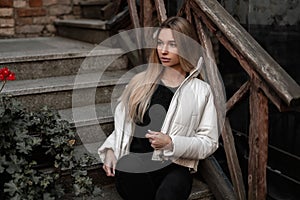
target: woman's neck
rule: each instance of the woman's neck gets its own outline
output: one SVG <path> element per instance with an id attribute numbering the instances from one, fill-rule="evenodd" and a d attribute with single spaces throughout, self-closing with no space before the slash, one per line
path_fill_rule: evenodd
<path id="1" fill-rule="evenodd" d="M 173 87 L 177 87 L 182 83 L 186 76 L 186 72 L 181 69 L 180 70 L 176 70 L 171 68 L 166 67 L 163 72 L 163 74 L 161 78 L 161 80 L 166 86 Z"/>

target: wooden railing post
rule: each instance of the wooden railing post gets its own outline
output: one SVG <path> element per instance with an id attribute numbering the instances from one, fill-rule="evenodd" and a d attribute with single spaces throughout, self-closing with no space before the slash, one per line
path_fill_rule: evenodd
<path id="1" fill-rule="evenodd" d="M 238 157 L 236 152 L 234 140 L 230 124 L 229 119 L 226 118 L 223 129 L 221 133 L 223 140 L 228 166 L 233 184 L 235 191 L 234 189 L 236 199 L 241 200 L 246 200 L 246 194 L 243 182 L 242 174 L 240 166 L 238 161 Z M 202 23 L 194 12 L 194 19 L 196 24 L 198 36 L 206 53 L 207 57 L 213 61 L 213 63 L 216 63 L 211 40 L 209 36 L 203 28 Z M 219 105 L 222 103 L 223 95 L 219 92 L 222 91 L 222 83 L 220 79 L 214 79 L 211 77 L 205 77 L 210 84 L 213 89 L 214 87 L 214 93 L 216 97 L 215 101 L 221 101 L 216 104 L 219 118 L 222 118 L 222 109 Z M 219 124 L 221 128 L 224 124 Z M 212 69 L 208 70 L 206 71 L 212 71 Z M 223 120 L 218 120 L 221 121 Z"/>
<path id="2" fill-rule="evenodd" d="M 158 19 L 160 23 L 166 20 L 167 18 L 166 12 L 165 5 L 163 0 L 155 0 L 155 4 L 157 12 L 158 18 Z"/>
<path id="3" fill-rule="evenodd" d="M 266 199 L 267 190 L 266 189 L 267 186 L 266 181 L 266 172 L 268 153 L 268 127 L 269 123 L 268 118 L 268 100 L 262 91 L 253 84 L 252 83 L 250 90 L 250 97 L 249 101 L 250 107 L 250 117 L 249 140 L 249 152 L 248 175 L 248 184 L 249 188 L 248 193 L 248 200 L 262 200 Z"/>

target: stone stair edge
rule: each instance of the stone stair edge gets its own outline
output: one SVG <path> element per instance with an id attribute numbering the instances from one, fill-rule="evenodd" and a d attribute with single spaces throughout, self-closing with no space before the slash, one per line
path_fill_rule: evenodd
<path id="1" fill-rule="evenodd" d="M 98 104 L 72 108 L 62 109 L 58 111 L 60 115 L 63 120 L 66 120 L 77 127 L 87 126 L 104 123 L 113 123 L 114 119 L 113 114 L 112 115 L 114 109 L 114 105 L 111 103 L 102 103 Z M 79 113 L 81 114 L 75 122 L 74 117 L 73 115 L 78 113 Z M 94 115 L 96 111 L 97 116 L 94 116 Z"/>
<path id="2" fill-rule="evenodd" d="M 63 76 L 55 77 L 50 77 L 37 79 L 17 80 L 10 82 L 4 88 L 2 92 L 13 96 L 17 96 L 34 94 L 54 92 L 64 91 L 76 89 L 94 88 L 96 87 L 116 85 L 125 84 L 130 81 L 130 77 L 124 77 L 120 79 L 120 77 L 116 77 L 116 75 L 120 75 L 126 72 L 128 70 L 120 70 L 116 71 L 107 71 L 102 74 L 102 72 L 97 72 L 84 74 Z M 101 79 L 99 75 L 102 75 Z"/>
<path id="3" fill-rule="evenodd" d="M 108 26 L 106 26 L 107 20 L 95 19 L 82 18 L 80 19 L 65 19 L 61 20 L 59 19 L 54 21 L 54 24 L 58 26 L 62 26 L 61 25 L 65 26 L 74 27 L 85 28 L 102 30 L 104 31 L 109 30 Z"/>
<path id="4" fill-rule="evenodd" d="M 91 1 L 81 1 L 80 0 L 79 5 L 105 5 L 111 2 L 111 0 L 93 0 Z"/>
<path id="5" fill-rule="evenodd" d="M 124 51 L 118 47 L 106 46 L 101 45 L 101 43 L 97 45 L 65 37 L 57 36 L 52 37 L 43 37 L 21 38 L 0 39 L 0 64 L 21 62 L 30 61 L 38 61 L 58 59 L 67 58 L 72 58 L 104 55 L 102 56 L 111 55 L 123 55 Z"/>
<path id="6" fill-rule="evenodd" d="M 67 51 L 60 53 L 53 52 L 49 52 L 44 54 L 41 53 L 37 54 L 36 52 L 32 52 L 33 55 L 26 55 L 10 56 L 8 55 L 4 57 L 0 57 L 0 64 L 12 63 L 25 62 L 39 61 L 54 60 L 64 59 L 81 58 L 95 57 L 106 56 L 120 56 L 124 54 L 123 50 L 118 48 L 109 48 L 105 49 L 97 49 L 81 51 L 77 51 L 71 50 L 73 51 Z"/>

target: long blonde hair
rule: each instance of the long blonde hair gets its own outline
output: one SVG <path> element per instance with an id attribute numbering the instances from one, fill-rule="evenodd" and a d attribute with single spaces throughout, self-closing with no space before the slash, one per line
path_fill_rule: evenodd
<path id="1" fill-rule="evenodd" d="M 121 99 L 125 106 L 130 119 L 131 119 L 135 122 L 143 122 L 143 117 L 145 113 L 149 106 L 151 98 L 160 80 L 164 68 L 161 64 L 156 47 L 151 52 L 149 59 L 149 63 L 146 70 L 134 76 L 122 94 Z M 199 55 L 195 49 L 189 46 L 190 42 L 186 41 L 192 39 L 197 41 L 197 37 L 195 31 L 193 27 L 186 19 L 179 17 L 171 17 L 162 23 L 156 35 L 157 38 L 161 29 L 166 28 L 171 29 L 179 52 L 179 61 L 181 66 L 184 71 L 188 73 L 195 68 Z M 182 37 L 183 33 L 186 37 Z M 186 56 L 180 56 L 184 54 Z M 184 59 L 188 57 L 188 60 Z"/>

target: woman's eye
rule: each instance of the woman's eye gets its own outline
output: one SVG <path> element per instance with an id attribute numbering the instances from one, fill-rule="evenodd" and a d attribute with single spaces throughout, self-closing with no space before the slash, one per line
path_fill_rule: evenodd
<path id="1" fill-rule="evenodd" d="M 162 41 L 158 41 L 157 44 L 158 47 L 162 47 L 163 46 L 163 42 Z"/>
<path id="2" fill-rule="evenodd" d="M 170 42 L 169 45 L 171 48 L 176 48 L 177 46 L 175 42 Z"/>

